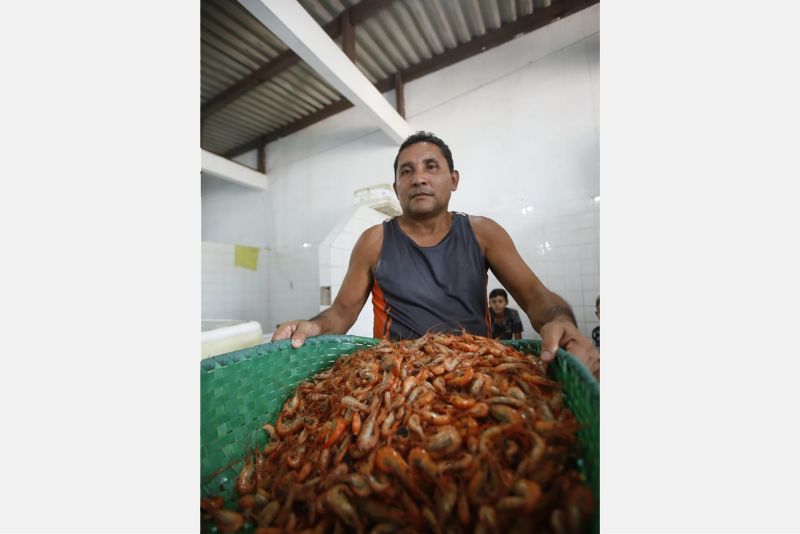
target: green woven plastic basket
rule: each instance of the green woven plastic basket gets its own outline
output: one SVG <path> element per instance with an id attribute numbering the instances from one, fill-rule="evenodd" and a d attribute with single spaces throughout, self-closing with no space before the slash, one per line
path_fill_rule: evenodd
<path id="1" fill-rule="evenodd" d="M 302 348 L 292 349 L 288 340 L 270 343 L 202 360 L 201 365 L 201 495 L 219 495 L 229 500 L 227 506 L 234 507 L 234 484 L 245 454 L 255 447 L 263 447 L 268 439 L 261 426 L 266 422 L 275 422 L 283 404 L 299 383 L 330 367 L 339 356 L 377 344 L 381 340 L 354 336 L 320 336 L 308 339 Z M 599 388 L 597 382 L 571 354 L 559 349 L 555 365 L 550 366 L 556 379 L 563 384 L 566 405 L 576 416 L 582 427 L 578 434 L 583 455 L 581 468 L 595 495 L 599 497 Z M 505 342 L 522 352 L 539 356 L 540 341 L 516 340 Z M 595 532 L 600 514 L 595 514 Z"/>

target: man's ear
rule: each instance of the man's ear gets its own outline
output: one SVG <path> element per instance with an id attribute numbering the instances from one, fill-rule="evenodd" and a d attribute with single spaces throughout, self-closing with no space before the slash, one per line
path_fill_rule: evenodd
<path id="1" fill-rule="evenodd" d="M 459 172 L 455 169 L 451 174 L 451 191 L 456 191 L 458 186 L 459 180 Z"/>
<path id="2" fill-rule="evenodd" d="M 397 190 L 397 184 L 396 179 L 395 179 L 392 185 L 392 187 L 395 193 L 399 200 L 399 196 Z"/>

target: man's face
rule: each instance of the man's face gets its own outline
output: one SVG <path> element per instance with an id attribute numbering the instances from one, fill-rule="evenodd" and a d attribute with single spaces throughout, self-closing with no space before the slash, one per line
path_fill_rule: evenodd
<path id="1" fill-rule="evenodd" d="M 456 190 L 458 183 L 458 171 L 451 172 L 444 156 L 439 147 L 432 143 L 420 142 L 409 146 L 402 150 L 398 156 L 398 163 L 395 178 L 394 187 L 404 215 L 414 218 L 426 218 L 437 214 L 447 209 L 451 192 Z"/>
<path id="2" fill-rule="evenodd" d="M 507 303 L 506 299 L 502 296 L 497 296 L 490 298 L 490 304 L 495 314 L 503 313 L 506 307 Z"/>

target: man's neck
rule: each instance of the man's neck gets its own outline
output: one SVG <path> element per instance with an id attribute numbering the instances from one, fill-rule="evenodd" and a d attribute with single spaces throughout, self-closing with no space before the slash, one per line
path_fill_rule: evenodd
<path id="1" fill-rule="evenodd" d="M 453 215 L 446 210 L 434 216 L 422 219 L 413 219 L 404 214 L 398 217 L 398 223 L 403 231 L 408 235 L 421 238 L 440 237 L 445 235 L 450 229 L 453 223 Z"/>

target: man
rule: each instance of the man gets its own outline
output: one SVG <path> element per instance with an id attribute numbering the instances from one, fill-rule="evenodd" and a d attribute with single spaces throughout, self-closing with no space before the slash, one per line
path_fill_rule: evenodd
<path id="1" fill-rule="evenodd" d="M 542 360 L 551 361 L 559 345 L 580 358 L 593 373 L 599 368 L 599 356 L 591 341 L 578 331 L 572 309 L 562 298 L 548 290 L 523 261 L 506 231 L 491 219 L 448 211 L 450 196 L 458 188 L 459 174 L 454 168 L 450 148 L 432 133 L 418 132 L 403 141 L 394 163 L 394 189 L 401 205 L 402 215 L 369 228 L 361 235 L 352 252 L 348 269 L 339 292 L 330 308 L 309 320 L 295 320 L 284 323 L 275 332 L 272 340 L 291 339 L 293 348 L 301 347 L 307 337 L 325 334 L 344 334 L 354 324 L 368 296 L 372 291 L 374 311 L 374 336 L 395 339 L 418 337 L 428 331 L 459 332 L 463 330 L 484 336 L 492 334 L 486 296 L 487 266 L 526 313 L 542 339 Z"/>
<path id="2" fill-rule="evenodd" d="M 508 297 L 505 290 L 498 288 L 491 291 L 489 295 L 490 309 L 492 324 L 492 338 L 505 340 L 516 339 L 521 339 L 523 328 L 519 313 L 514 309 L 507 307 L 508 301 Z"/>

